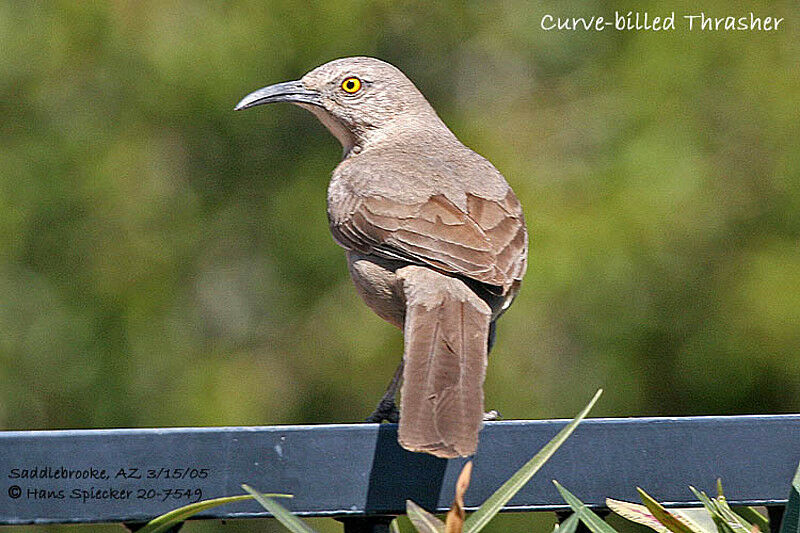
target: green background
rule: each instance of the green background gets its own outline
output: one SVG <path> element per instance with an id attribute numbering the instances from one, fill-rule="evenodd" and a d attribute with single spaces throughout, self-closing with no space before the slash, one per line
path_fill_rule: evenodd
<path id="1" fill-rule="evenodd" d="M 718 1 L 660 3 L 499 1 L 451 3 L 328 0 L 295 2 L 2 2 L 0 13 L 0 429 L 289 424 L 361 421 L 373 408 L 402 353 L 401 333 L 372 314 L 350 286 L 343 255 L 327 231 L 325 187 L 342 149 L 310 113 L 286 104 L 233 113 L 239 98 L 263 85 L 293 79 L 331 58 L 366 54 L 388 60 L 408 74 L 463 142 L 488 158 L 504 173 L 523 203 L 532 242 L 528 272 L 517 302 L 501 321 L 485 387 L 487 404 L 510 419 L 572 417 L 600 386 L 607 390 L 593 416 L 775 413 L 800 411 L 800 14 L 793 1 L 734 4 Z M 675 11 L 678 28 L 672 32 L 542 31 L 541 16 L 613 16 L 614 9 L 648 11 L 653 17 Z M 779 32 L 688 32 L 680 16 L 702 12 L 718 15 L 785 17 Z M 239 523 L 190 523 L 187 532 L 280 530 L 264 520 Z M 544 529 L 552 516 L 519 515 L 499 520 L 493 531 Z M 90 526 L 71 530 L 117 531 L 119 526 Z"/>

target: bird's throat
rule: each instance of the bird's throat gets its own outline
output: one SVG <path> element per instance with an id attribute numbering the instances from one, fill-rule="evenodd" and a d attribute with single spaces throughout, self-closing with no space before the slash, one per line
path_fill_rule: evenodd
<path id="1" fill-rule="evenodd" d="M 347 157 L 356 144 L 357 139 L 353 133 L 323 108 L 311 104 L 298 103 L 299 106 L 313 113 L 318 119 L 339 141 L 343 148 L 343 158 Z"/>

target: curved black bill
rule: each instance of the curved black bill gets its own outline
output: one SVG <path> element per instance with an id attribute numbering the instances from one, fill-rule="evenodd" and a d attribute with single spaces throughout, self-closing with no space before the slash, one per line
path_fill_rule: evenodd
<path id="1" fill-rule="evenodd" d="M 251 93 L 244 97 L 236 106 L 233 110 L 240 110 L 245 109 L 259 105 L 277 102 L 282 102 L 303 103 L 315 105 L 321 105 L 320 97 L 320 93 L 305 88 L 300 80 L 275 84 L 262 88 Z"/>

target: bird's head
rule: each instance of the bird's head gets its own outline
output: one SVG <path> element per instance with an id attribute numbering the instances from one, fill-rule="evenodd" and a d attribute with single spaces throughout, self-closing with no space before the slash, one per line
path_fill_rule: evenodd
<path id="1" fill-rule="evenodd" d="M 361 146 L 369 137 L 389 135 L 393 124 L 399 118 L 408 118 L 423 115 L 436 117 L 435 113 L 417 88 L 400 70 L 388 63 L 369 57 L 350 57 L 332 61 L 310 71 L 299 80 L 280 83 L 262 88 L 247 95 L 234 108 L 240 110 L 263 104 L 278 102 L 291 102 L 311 111 L 340 140 L 347 154 L 353 146 Z"/>

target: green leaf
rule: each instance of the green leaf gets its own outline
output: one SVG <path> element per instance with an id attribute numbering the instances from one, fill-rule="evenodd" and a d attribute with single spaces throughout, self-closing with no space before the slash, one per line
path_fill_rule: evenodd
<path id="1" fill-rule="evenodd" d="M 445 523 L 421 507 L 411 500 L 407 500 L 406 503 L 407 516 L 419 533 L 443 533 L 445 530 Z"/>
<path id="2" fill-rule="evenodd" d="M 722 487 L 721 479 L 717 478 L 717 497 L 713 500 L 721 517 L 732 530 L 736 532 L 751 533 L 752 525 L 732 510 L 725 497 Z"/>
<path id="3" fill-rule="evenodd" d="M 606 503 L 610 510 L 624 518 L 631 521 L 650 528 L 660 533 L 670 533 L 669 529 L 656 519 L 646 506 L 638 504 L 607 498 Z"/>
<path id="4" fill-rule="evenodd" d="M 721 491 L 721 485 L 718 484 L 718 492 L 720 495 L 714 501 L 720 515 L 730 529 L 736 533 L 750 533 L 752 529 L 752 525 L 746 521 L 732 510 Z"/>
<path id="5" fill-rule="evenodd" d="M 719 515 L 718 509 L 716 504 L 703 492 L 699 491 L 694 487 L 690 485 L 689 488 L 711 515 Z"/>
<path id="6" fill-rule="evenodd" d="M 702 504 L 709 513 L 719 532 L 724 533 L 732 533 L 731 529 L 722 516 L 720 512 L 716 501 L 710 498 L 703 492 L 699 491 L 692 486 L 689 486 L 689 488 Z"/>
<path id="7" fill-rule="evenodd" d="M 390 533 L 400 533 L 400 529 L 398 523 L 398 519 L 394 519 L 390 524 Z"/>
<path id="8" fill-rule="evenodd" d="M 749 506 L 733 507 L 733 511 L 742 517 L 749 523 L 758 526 L 761 532 L 766 533 L 770 531 L 768 518 L 763 515 L 752 507 Z"/>
<path id="9" fill-rule="evenodd" d="M 693 487 L 689 486 L 694 495 L 699 499 L 711 516 L 719 532 L 724 533 L 750 533 L 752 526 L 738 515 L 734 513 L 727 503 L 723 495 L 714 498 L 710 498 L 703 492 L 699 491 Z M 721 489 L 721 485 L 718 480 L 717 488 L 718 494 L 722 494 Z"/>
<path id="10" fill-rule="evenodd" d="M 308 526 L 284 507 L 269 497 L 258 492 L 244 483 L 241 487 L 247 492 L 283 525 L 293 533 L 317 533 L 313 529 Z"/>
<path id="11" fill-rule="evenodd" d="M 656 518 L 671 531 L 678 533 L 708 533 L 697 524 L 684 515 L 667 511 L 662 505 L 640 488 L 636 487 L 643 502 L 653 515 Z"/>
<path id="12" fill-rule="evenodd" d="M 240 496 L 224 497 L 200 501 L 195 503 L 184 506 L 164 514 L 150 521 L 143 527 L 138 530 L 137 533 L 162 533 L 168 530 L 172 527 L 198 513 L 224 504 L 231 503 L 253 499 L 252 495 L 238 495 Z M 291 495 L 283 494 L 272 494 L 273 497 L 280 497 L 291 498 Z"/>
<path id="13" fill-rule="evenodd" d="M 713 519 L 717 527 L 719 533 L 740 533 L 740 531 L 734 529 L 728 521 L 726 521 L 721 515 Z"/>
<path id="14" fill-rule="evenodd" d="M 788 501 L 785 510 L 783 519 L 779 533 L 800 533 L 800 465 L 798 468 L 793 479 Z"/>
<path id="15" fill-rule="evenodd" d="M 565 520 L 560 524 L 556 524 L 553 530 L 553 533 L 574 533 L 579 525 L 579 517 L 577 513 L 573 513 Z"/>
<path id="16" fill-rule="evenodd" d="M 726 503 L 724 508 L 720 508 L 720 513 L 723 519 L 731 530 L 735 533 L 751 533 L 752 525 L 748 523 L 736 513 L 734 513 Z"/>
<path id="17" fill-rule="evenodd" d="M 570 506 L 579 518 L 589 529 L 593 533 L 618 533 L 614 529 L 576 497 L 556 481 L 554 479 L 553 482 L 564 499 Z"/>
<path id="18" fill-rule="evenodd" d="M 547 444 L 531 459 L 524 465 L 486 500 L 464 523 L 464 533 L 474 533 L 480 531 L 502 508 L 531 478 L 555 452 L 571 434 L 592 408 L 603 392 L 600 388 L 585 408 Z"/>

